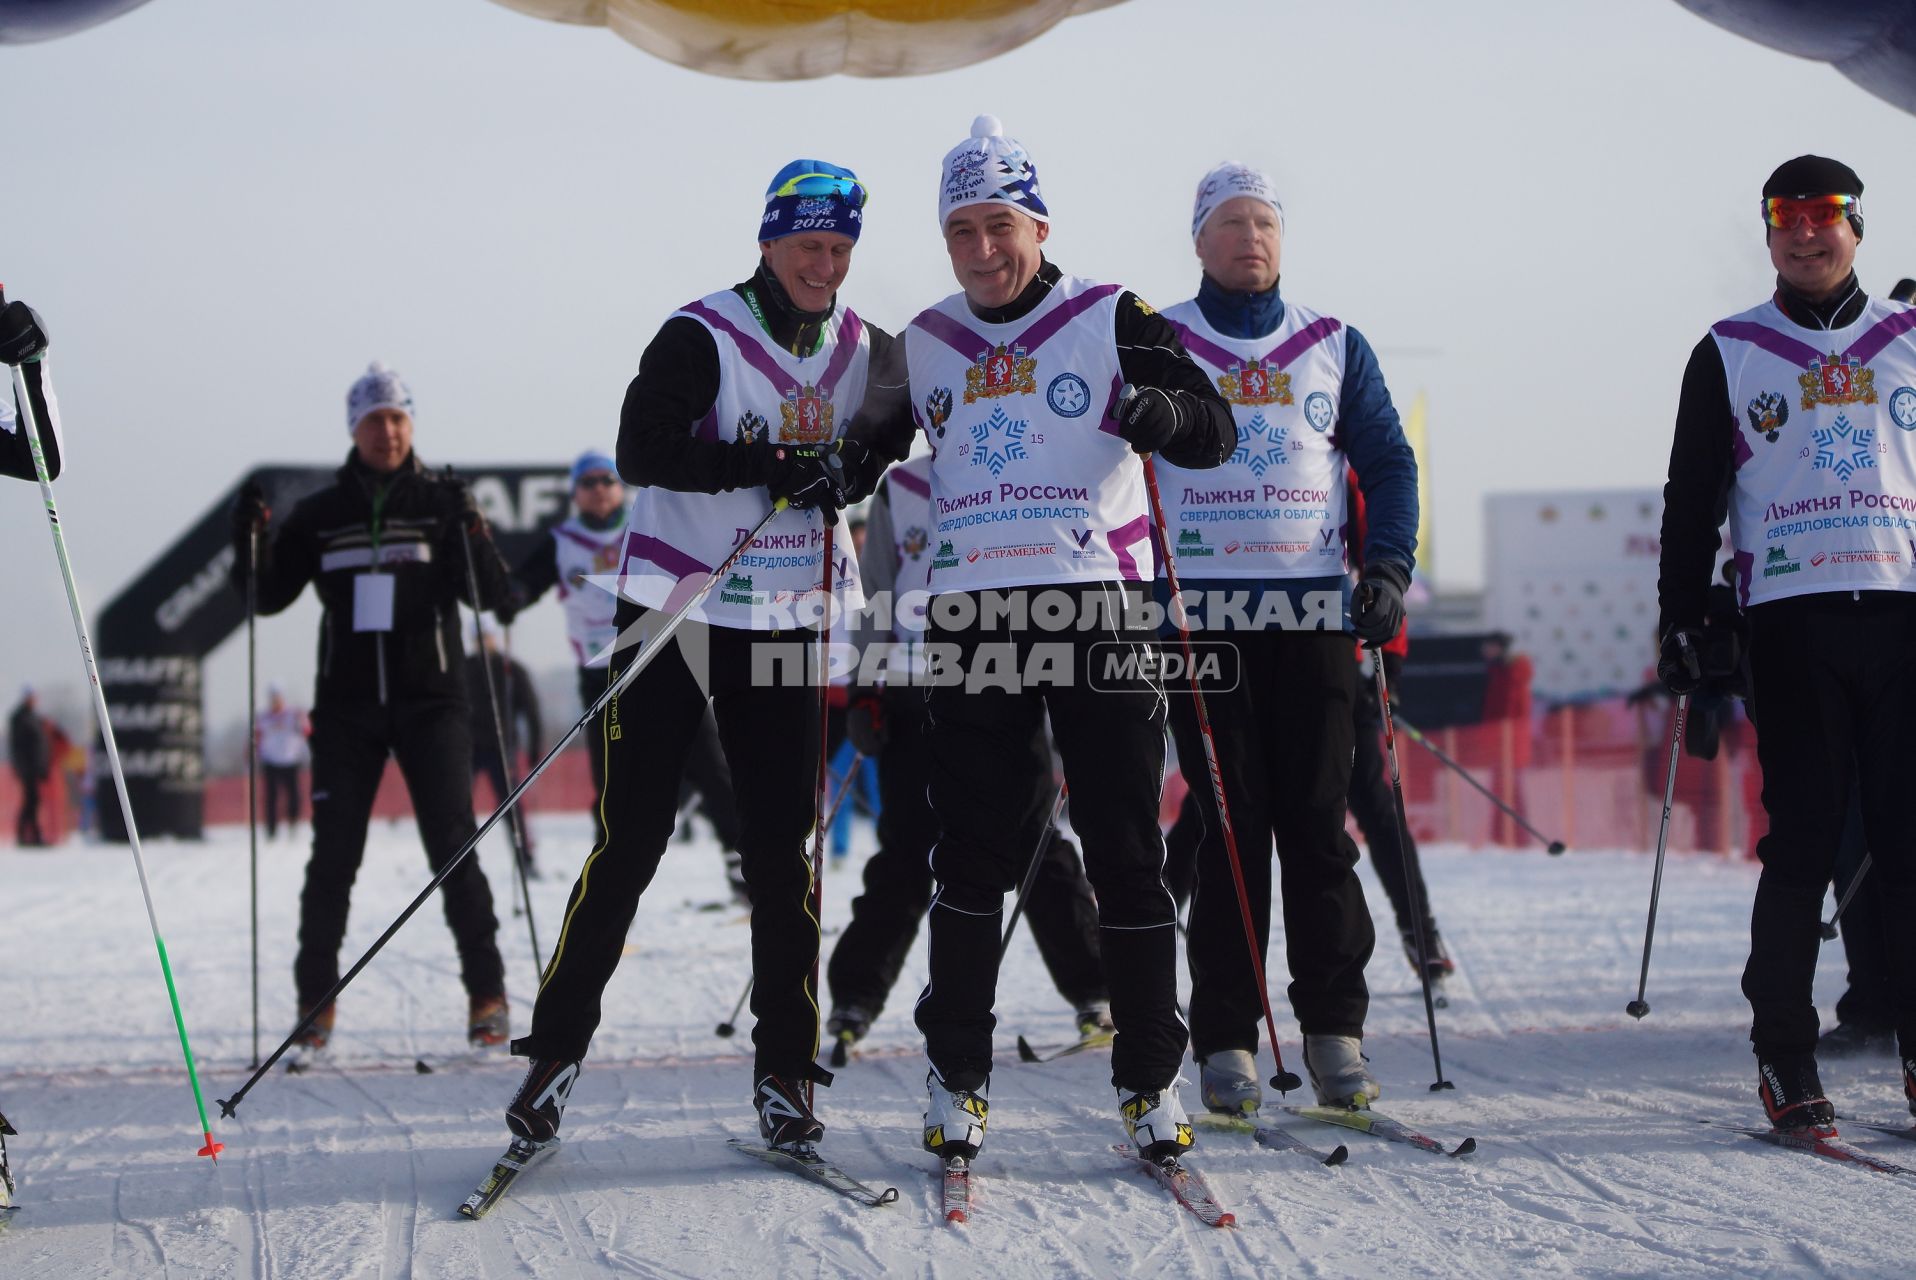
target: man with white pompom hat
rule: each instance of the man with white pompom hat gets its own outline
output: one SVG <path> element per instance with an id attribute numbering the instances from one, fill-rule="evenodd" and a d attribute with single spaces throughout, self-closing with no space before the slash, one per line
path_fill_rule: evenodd
<path id="1" fill-rule="evenodd" d="M 1219 464 L 1236 443 L 1229 408 L 1179 346 L 1174 330 L 1134 293 L 1063 274 L 1042 253 L 1053 227 L 1030 154 L 984 115 L 941 164 L 939 225 L 960 291 L 917 316 L 905 334 L 910 416 L 852 428 L 885 457 L 904 458 L 916 426 L 932 445 L 933 560 L 927 646 L 933 773 L 929 792 L 943 831 L 931 857 L 937 885 L 929 921 L 930 979 L 915 1011 L 931 1064 L 924 1147 L 948 1159 L 975 1157 L 985 1133 L 1003 895 L 1017 887 L 1031 850 L 1018 836 L 1023 808 L 1003 801 L 1029 792 L 1027 743 L 1048 713 L 1069 789 L 1072 819 L 1099 902 L 1101 947 L 1115 1026 L 1111 1076 L 1125 1129 L 1149 1159 L 1172 1159 L 1191 1145 L 1191 1128 L 1175 1089 L 1187 1034 L 1176 1007 L 1174 902 L 1163 881 L 1164 850 L 1156 819 L 1164 752 L 1165 696 L 1151 626 L 1138 614 L 1156 564 L 1141 454 L 1159 452 L 1192 469 Z"/>

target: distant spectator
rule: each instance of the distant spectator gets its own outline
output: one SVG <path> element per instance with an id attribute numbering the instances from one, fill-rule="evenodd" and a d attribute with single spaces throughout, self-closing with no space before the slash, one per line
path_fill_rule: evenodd
<path id="1" fill-rule="evenodd" d="M 36 711 L 37 699 L 32 687 L 24 687 L 19 702 L 12 711 L 9 722 L 9 748 L 10 762 L 21 787 L 22 799 L 16 823 L 16 839 L 19 847 L 45 847 L 47 843 L 39 821 L 40 787 L 49 774 L 51 760 L 50 749 L 45 727 Z"/>
<path id="2" fill-rule="evenodd" d="M 1482 720 L 1489 727 L 1508 722 L 1507 726 L 1498 729 L 1494 792 L 1517 803 L 1519 774 L 1531 761 L 1531 735 L 1533 663 L 1526 655 L 1512 651 L 1510 635 L 1499 632 L 1486 637 L 1480 649 L 1487 668 Z M 1500 812 L 1495 819 L 1495 839 L 1498 844 L 1516 844 L 1521 837 L 1509 816 Z"/>
<path id="3" fill-rule="evenodd" d="M 312 729 L 306 710 L 288 704 L 281 685 L 268 685 L 268 707 L 259 714 L 257 725 L 257 747 L 265 788 L 265 819 L 267 836 L 270 840 L 277 834 L 282 799 L 284 804 L 289 838 L 295 837 L 300 815 L 299 769 L 310 760 L 308 742 Z"/>

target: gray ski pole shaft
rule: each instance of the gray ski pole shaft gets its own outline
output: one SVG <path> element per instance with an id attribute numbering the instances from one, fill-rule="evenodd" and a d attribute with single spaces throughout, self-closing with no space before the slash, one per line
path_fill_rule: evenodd
<path id="1" fill-rule="evenodd" d="M 1068 784 L 1061 782 L 1050 810 L 1048 819 L 1040 833 L 1022 880 L 1001 940 L 1000 961 L 1004 958 L 1038 875 L 1050 840 L 1060 821 L 1067 801 Z"/>
<path id="2" fill-rule="evenodd" d="M 1481 782 L 1464 766 L 1440 749 L 1412 724 L 1399 718 L 1397 724 L 1411 740 L 1424 747 L 1444 765 L 1456 773 L 1501 811 L 1511 818 L 1525 831 L 1544 845 L 1550 855 L 1561 855 L 1566 849 L 1564 842 L 1546 837 L 1520 813 Z"/>
<path id="3" fill-rule="evenodd" d="M 260 1061 L 258 883 L 258 726 L 256 673 L 257 587 L 259 529 L 255 523 L 248 529 L 248 572 L 246 586 L 248 737 L 249 916 L 250 932 L 252 1055 L 250 1065 L 257 1066 Z"/>
<path id="4" fill-rule="evenodd" d="M 1821 936 L 1826 940 L 1834 940 L 1838 935 L 1837 926 L 1862 882 L 1867 876 L 1873 864 L 1873 853 L 1866 852 L 1864 858 L 1844 891 L 1830 920 L 1821 924 Z"/>
<path id="5" fill-rule="evenodd" d="M 1674 788 L 1685 722 L 1690 702 L 1690 694 L 1679 695 L 1676 706 L 1670 746 L 1662 812 L 1659 830 L 1637 996 L 1625 1008 L 1631 1017 L 1641 1020 L 1650 1010 L 1645 994 L 1670 825 L 1673 811 Z"/>
<path id="6" fill-rule="evenodd" d="M 515 763 L 508 749 L 500 700 L 490 658 L 485 647 L 475 553 L 472 548 L 470 531 L 462 529 L 462 545 L 465 551 L 466 573 L 473 616 L 476 653 L 482 669 L 495 745 L 500 757 L 501 774 L 510 786 Z M 507 823 L 507 831 L 512 847 L 516 878 L 525 914 L 536 974 L 542 973 L 544 968 L 543 956 L 538 940 L 526 868 L 527 856 L 522 827 L 522 814 L 516 807 Z"/>
<path id="7" fill-rule="evenodd" d="M 49 472 L 23 367 L 12 365 L 12 379 L 19 403 L 21 426 L 26 436 L 46 511 L 67 598 L 125 827 L 199 1118 L 205 1144 L 197 1154 L 216 1159 L 224 1146 L 213 1137 L 171 965 L 159 925 L 144 861 L 138 829 L 101 682 L 60 521 Z"/>
<path id="8" fill-rule="evenodd" d="M 1374 680 L 1384 726 L 1386 753 L 1389 763 L 1401 856 L 1400 860 L 1412 916 L 1413 934 L 1418 955 L 1418 968 L 1436 1077 L 1430 1088 L 1432 1092 L 1456 1088 L 1443 1073 L 1433 993 L 1429 970 L 1425 923 L 1427 911 L 1420 889 L 1422 879 L 1418 851 L 1410 839 L 1393 715 L 1381 648 L 1372 650 Z"/>
<path id="9" fill-rule="evenodd" d="M 638 656 L 579 717 L 466 841 L 444 864 L 371 946 L 314 1005 L 274 1051 L 230 1097 L 220 1101 L 222 1115 L 233 1116 L 240 1102 L 320 1015 L 357 976 L 464 861 L 498 822 L 505 817 L 580 732 L 630 685 L 667 644 L 687 616 L 702 601 L 787 504 L 781 498 L 665 620 Z"/>

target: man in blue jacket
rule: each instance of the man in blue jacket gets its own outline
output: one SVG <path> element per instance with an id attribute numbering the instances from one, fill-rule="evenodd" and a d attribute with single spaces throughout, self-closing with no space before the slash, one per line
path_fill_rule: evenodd
<path id="1" fill-rule="evenodd" d="M 1204 690 L 1260 952 L 1268 946 L 1273 839 L 1281 874 L 1292 1000 L 1319 1103 L 1363 1108 L 1379 1091 L 1359 1051 L 1369 997 L 1363 974 L 1375 939 L 1344 823 L 1352 759 L 1357 674 L 1351 638 L 1379 647 L 1399 631 L 1414 555 L 1417 518 L 1416 467 L 1371 347 L 1354 328 L 1285 300 L 1278 289 L 1284 213 L 1267 174 L 1229 162 L 1207 173 L 1198 190 L 1191 232 L 1204 274 L 1196 298 L 1165 310 L 1185 347 L 1233 407 L 1238 446 L 1223 466 L 1198 473 L 1157 462 L 1170 553 L 1193 611 L 1194 638 L 1234 646 L 1236 683 Z M 1205 821 L 1189 930 L 1192 1047 L 1207 1107 L 1222 1112 L 1255 1111 L 1261 1102 L 1254 1060 L 1261 1004 L 1188 683 L 1167 681 L 1179 759 Z M 1346 469 L 1354 465 L 1369 515 L 1359 585 L 1350 593 Z"/>

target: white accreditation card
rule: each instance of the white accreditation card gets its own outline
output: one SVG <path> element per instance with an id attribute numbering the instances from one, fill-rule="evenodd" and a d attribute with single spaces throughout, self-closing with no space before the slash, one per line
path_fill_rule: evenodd
<path id="1" fill-rule="evenodd" d="M 393 626 L 395 578 L 390 574 L 367 573 L 355 576 L 353 628 L 355 632 L 390 632 Z"/>

